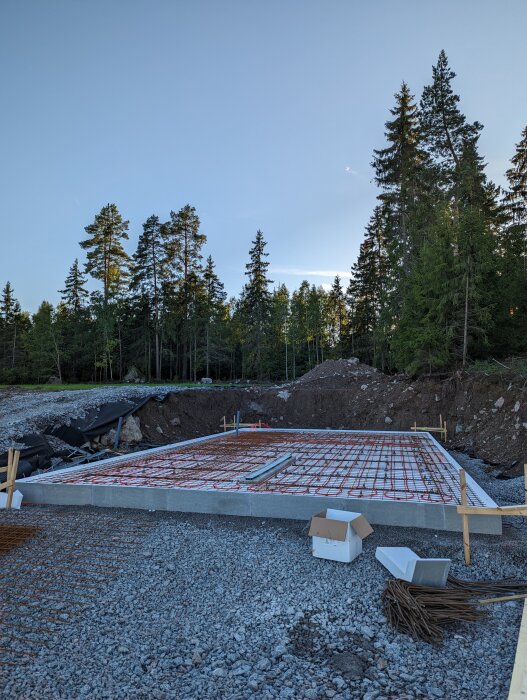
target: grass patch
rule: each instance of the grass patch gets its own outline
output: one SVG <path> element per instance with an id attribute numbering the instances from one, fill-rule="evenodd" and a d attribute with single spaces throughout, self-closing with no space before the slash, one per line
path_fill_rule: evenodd
<path id="1" fill-rule="evenodd" d="M 508 358 L 503 360 L 483 360 L 474 362 L 467 370 L 472 373 L 478 373 L 488 375 L 505 375 L 509 376 L 513 375 L 518 376 L 527 377 L 527 358 Z"/>

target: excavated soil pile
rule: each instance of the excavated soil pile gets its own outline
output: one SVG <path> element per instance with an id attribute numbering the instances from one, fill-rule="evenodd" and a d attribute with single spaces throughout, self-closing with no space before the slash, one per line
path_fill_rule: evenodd
<path id="1" fill-rule="evenodd" d="M 263 421 L 274 427 L 326 428 L 406 430 L 416 421 L 418 425 L 438 426 L 440 413 L 447 422 L 449 433 L 448 447 L 474 455 L 491 463 L 508 468 L 511 475 L 520 472 L 527 457 L 527 400 L 525 379 L 478 375 L 457 375 L 444 379 L 423 377 L 414 381 L 406 375 L 388 376 L 354 359 L 324 362 L 296 381 L 271 388 L 228 388 L 205 391 L 183 391 L 170 395 L 163 401 L 151 401 L 137 412 L 143 436 L 154 442 L 169 442 L 219 432 L 224 414 L 230 421 L 238 408 L 244 422 Z"/>

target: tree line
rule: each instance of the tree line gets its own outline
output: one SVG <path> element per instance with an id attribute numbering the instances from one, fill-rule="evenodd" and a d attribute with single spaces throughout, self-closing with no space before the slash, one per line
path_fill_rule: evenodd
<path id="1" fill-rule="evenodd" d="M 83 267 L 76 259 L 68 272 L 57 307 L 44 300 L 33 316 L 22 310 L 8 281 L 0 297 L 0 382 L 46 381 L 51 374 L 63 381 L 120 381 L 133 366 L 148 380 L 195 381 L 204 376 L 231 381 L 237 379 L 292 380 L 323 360 L 353 355 L 385 371 L 430 372 L 462 367 L 474 359 L 526 352 L 527 341 L 527 126 L 523 131 L 506 174 L 507 187 L 502 190 L 487 179 L 478 143 L 483 125 L 466 119 L 453 85 L 455 76 L 443 51 L 418 102 L 403 81 L 385 128 L 385 145 L 374 151 L 372 164 L 378 197 L 347 287 L 337 275 L 328 291 L 304 281 L 292 293 L 283 285 L 273 286 L 263 233 L 258 230 L 249 251 L 245 284 L 239 296 L 228 299 L 211 255 L 204 259 L 205 238 L 196 210 L 190 204 L 171 212 L 167 222 L 152 214 L 143 224 L 134 255 L 126 253 L 129 225 L 114 203 L 105 205 L 86 228 L 80 244 L 87 258 Z M 86 287 L 88 275 L 98 282 L 98 290 L 89 294 Z"/>

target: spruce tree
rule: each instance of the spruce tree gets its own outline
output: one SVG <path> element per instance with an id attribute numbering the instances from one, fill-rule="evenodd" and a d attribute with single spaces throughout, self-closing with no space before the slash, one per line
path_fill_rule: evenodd
<path id="1" fill-rule="evenodd" d="M 246 367 L 255 371 L 258 380 L 262 380 L 267 371 L 266 362 L 266 335 L 269 325 L 271 295 L 268 287 L 272 282 L 267 275 L 269 264 L 267 260 L 268 254 L 265 250 L 266 246 L 262 231 L 258 230 L 249 252 L 250 262 L 246 264 L 246 275 L 249 279 L 244 288 L 242 299 L 243 316 L 246 323 L 246 334 L 245 338 L 246 354 Z"/>
<path id="2" fill-rule="evenodd" d="M 381 191 L 378 198 L 383 206 L 383 211 L 388 224 L 387 231 L 389 235 L 393 269 L 408 275 L 415 244 L 415 235 L 413 235 L 412 223 L 415 229 L 415 213 L 419 200 L 426 188 L 426 169 L 429 160 L 421 145 L 421 137 L 418 110 L 407 84 L 403 82 L 400 91 L 395 95 L 396 105 L 391 111 L 393 118 L 385 123 L 385 136 L 388 144 L 385 148 L 374 151 L 373 165 L 375 172 L 375 180 Z"/>
<path id="3" fill-rule="evenodd" d="M 166 294 L 169 298 L 169 302 L 178 317 L 175 326 L 182 343 L 182 356 L 181 361 L 182 377 L 184 381 L 188 378 L 192 361 L 190 310 L 193 295 L 197 292 L 196 284 L 201 274 L 202 247 L 206 241 L 206 236 L 200 232 L 200 221 L 195 208 L 188 204 L 177 212 L 171 211 L 170 220 L 163 228 L 167 257 L 167 262 L 171 278 L 165 289 Z"/>
<path id="4" fill-rule="evenodd" d="M 348 316 L 345 291 L 342 285 L 339 275 L 336 275 L 333 282 L 327 297 L 328 304 L 327 309 L 327 313 L 330 332 L 331 344 L 333 351 L 335 357 L 342 357 L 345 353 L 347 340 L 348 320 Z"/>
<path id="5" fill-rule="evenodd" d="M 491 292 L 495 283 L 496 265 L 495 234 L 493 217 L 495 209 L 489 199 L 489 194 L 493 192 L 487 185 L 482 160 L 477 151 L 475 141 L 471 139 L 465 142 L 455 174 L 455 180 L 457 195 L 457 213 L 453 220 L 456 226 L 456 258 L 453 274 L 458 286 L 457 297 L 458 301 L 457 308 L 458 327 L 457 332 L 458 348 L 457 353 L 464 367 L 470 355 L 481 356 L 485 351 L 493 322 L 495 299 Z"/>
<path id="6" fill-rule="evenodd" d="M 155 353 L 155 376 L 158 382 L 161 378 L 161 354 L 160 321 L 161 287 L 168 278 L 168 272 L 167 255 L 163 230 L 157 215 L 151 215 L 143 225 L 143 230 L 139 238 L 137 248 L 133 257 L 131 283 L 131 290 L 142 295 L 150 311 L 149 316 L 153 325 Z"/>
<path id="7" fill-rule="evenodd" d="M 225 317 L 225 305 L 226 295 L 223 284 L 220 280 L 215 271 L 215 265 L 211 256 L 209 254 L 203 271 L 204 291 L 205 331 L 205 368 L 206 376 L 210 378 L 211 359 L 219 359 L 218 354 L 220 350 L 220 329 L 223 324 Z"/>
<path id="8" fill-rule="evenodd" d="M 521 139 L 511 160 L 511 166 L 507 171 L 508 187 L 503 197 L 503 210 L 504 220 L 499 232 L 499 252 L 498 263 L 500 267 L 500 287 L 498 320 L 494 342 L 500 355 L 524 350 L 527 333 L 527 126 L 522 132 Z"/>
<path id="9" fill-rule="evenodd" d="M 510 220 L 510 225 L 515 229 L 515 234 L 527 244 L 527 126 L 522 130 L 521 141 L 516 145 L 516 152 L 511 160 L 511 167 L 507 170 L 506 175 L 508 182 L 508 188 L 504 197 L 504 204 Z M 524 248 L 522 255 L 524 264 L 526 265 L 527 250 Z"/>
<path id="10" fill-rule="evenodd" d="M 79 264 L 78 259 L 74 260 L 64 284 L 64 289 L 59 290 L 62 302 L 69 311 L 75 315 L 79 315 L 86 304 L 89 294 L 85 287 L 86 279 L 81 270 Z"/>
<path id="11" fill-rule="evenodd" d="M 449 66 L 446 54 L 443 49 L 439 55 L 437 63 L 433 68 L 432 83 L 424 88 L 420 104 L 420 116 L 423 140 L 430 154 L 439 161 L 447 177 L 458 167 L 465 142 L 470 141 L 476 142 L 483 126 L 477 122 L 469 123 L 459 108 L 460 97 L 453 92 L 452 83 L 456 75 Z"/>
<path id="12" fill-rule="evenodd" d="M 18 301 L 15 297 L 13 288 L 9 280 L 4 287 L 0 299 L 0 341 L 1 349 L 0 368 L 5 379 L 12 380 L 15 378 L 15 367 L 19 353 L 19 349 L 21 345 L 21 336 L 20 329 L 23 319 L 20 305 Z"/>
<path id="13" fill-rule="evenodd" d="M 454 306 L 455 292 L 452 276 L 455 265 L 453 238 L 454 229 L 449 210 L 438 205 L 435 213 L 436 220 L 429 230 L 408 279 L 397 331 L 394 335 L 392 342 L 396 367 L 412 374 L 424 372 L 431 373 L 436 370 L 446 368 L 452 362 L 455 330 L 454 317 Z"/>
<path id="14" fill-rule="evenodd" d="M 285 284 L 281 284 L 274 289 L 271 298 L 270 327 L 269 334 L 270 338 L 269 347 L 269 358 L 270 371 L 272 378 L 280 380 L 289 380 L 290 348 L 289 336 L 290 316 L 290 301 L 289 292 Z"/>
<path id="15" fill-rule="evenodd" d="M 388 291 L 394 288 L 394 272 L 390 264 L 387 243 L 387 217 L 383 207 L 377 205 L 367 227 L 357 260 L 352 267 L 352 273 L 347 292 L 347 300 L 350 313 L 351 341 L 352 340 L 351 352 L 358 355 L 363 361 L 373 364 L 379 361 L 382 368 L 386 365 L 387 341 L 388 333 L 384 331 L 384 313 L 387 306 Z"/>
<path id="16" fill-rule="evenodd" d="M 46 379 L 54 371 L 62 382 L 62 350 L 56 324 L 55 312 L 52 305 L 48 301 L 43 301 L 38 310 L 32 317 L 32 324 L 28 336 L 28 351 L 34 374 L 39 383 Z"/>

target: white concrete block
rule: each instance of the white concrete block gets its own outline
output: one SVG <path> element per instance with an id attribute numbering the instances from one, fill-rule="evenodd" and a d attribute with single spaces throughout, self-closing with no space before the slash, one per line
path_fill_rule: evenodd
<path id="1" fill-rule="evenodd" d="M 450 559 L 432 558 L 421 558 L 408 547 L 376 547 L 376 557 L 394 577 L 416 584 L 443 588 L 446 584 L 451 561 Z"/>

